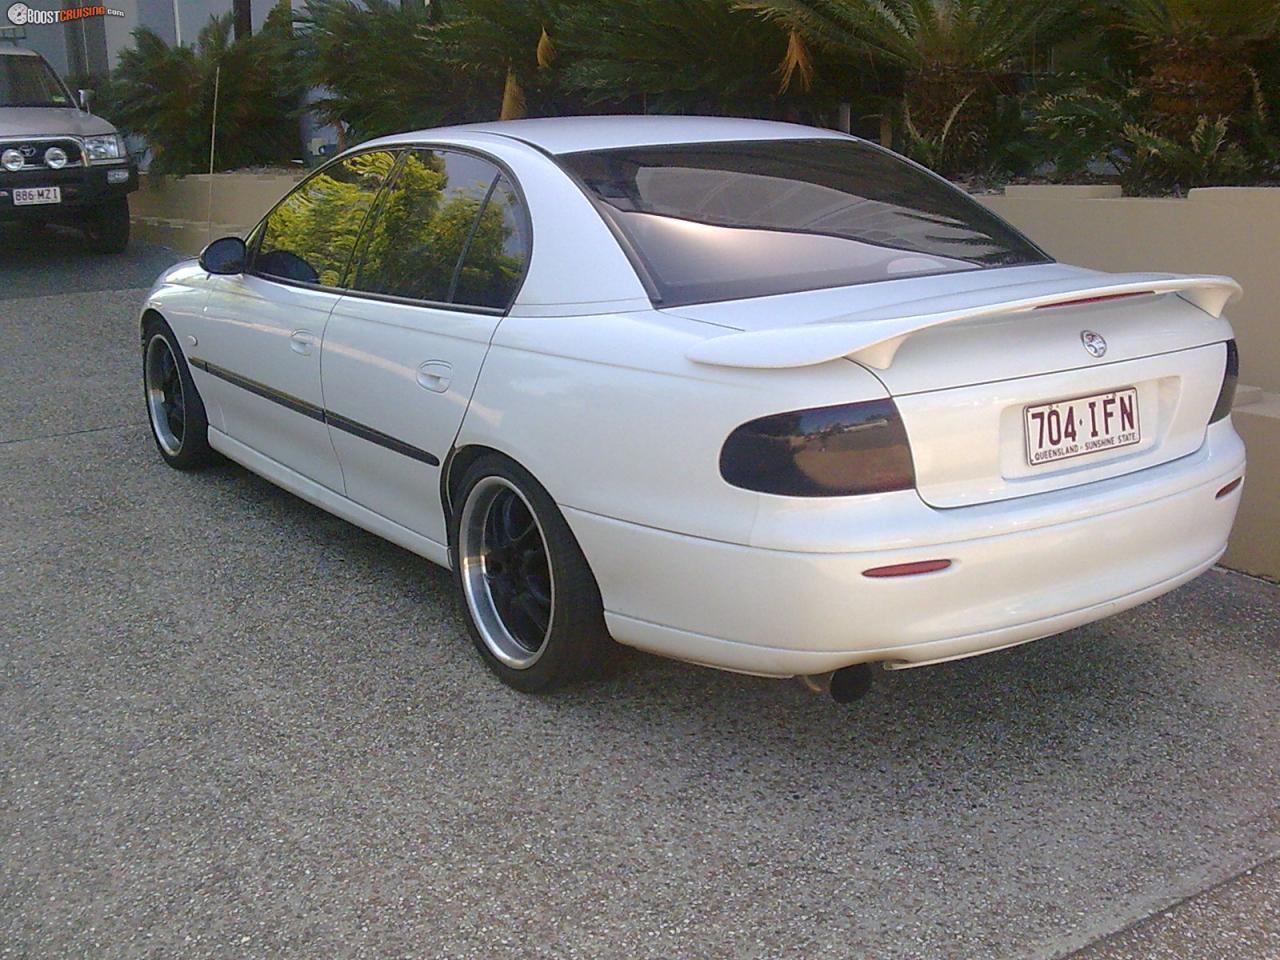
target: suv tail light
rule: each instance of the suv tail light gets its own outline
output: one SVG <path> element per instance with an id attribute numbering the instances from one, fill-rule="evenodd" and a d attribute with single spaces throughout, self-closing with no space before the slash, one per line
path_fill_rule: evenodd
<path id="1" fill-rule="evenodd" d="M 1219 395 L 1209 421 L 1211 423 L 1218 422 L 1229 415 L 1233 405 L 1238 378 L 1238 353 L 1235 340 L 1226 341 L 1227 351 L 1224 377 Z"/>
<path id="2" fill-rule="evenodd" d="M 768 416 L 745 423 L 731 433 L 720 452 L 721 477 L 734 486 L 757 492 L 799 497 L 844 496 L 912 489 L 916 482 L 908 438 L 900 415 L 891 398 L 802 410 Z"/>

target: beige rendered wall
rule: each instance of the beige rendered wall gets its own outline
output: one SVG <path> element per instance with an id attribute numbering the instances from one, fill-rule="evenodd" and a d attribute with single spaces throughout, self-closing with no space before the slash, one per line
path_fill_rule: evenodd
<path id="1" fill-rule="evenodd" d="M 1280 582 L 1280 394 L 1252 390 L 1239 393 L 1232 417 L 1233 423 L 1245 442 L 1249 457 L 1248 471 L 1240 509 L 1227 552 L 1222 561 L 1224 565 Z"/>
<path id="2" fill-rule="evenodd" d="M 130 197 L 134 237 L 147 242 L 162 244 L 189 255 L 197 255 L 211 239 L 228 235 L 244 235 L 304 174 L 296 173 L 192 175 L 185 177 L 142 176 L 138 191 Z"/>

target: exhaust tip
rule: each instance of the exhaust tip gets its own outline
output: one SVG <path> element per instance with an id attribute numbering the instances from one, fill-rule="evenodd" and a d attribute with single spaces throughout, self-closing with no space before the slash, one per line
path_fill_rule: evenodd
<path id="1" fill-rule="evenodd" d="M 829 693 L 834 701 L 841 704 L 850 704 L 864 697 L 870 690 L 872 683 L 872 669 L 869 663 L 861 663 L 837 670 L 830 676 Z"/>

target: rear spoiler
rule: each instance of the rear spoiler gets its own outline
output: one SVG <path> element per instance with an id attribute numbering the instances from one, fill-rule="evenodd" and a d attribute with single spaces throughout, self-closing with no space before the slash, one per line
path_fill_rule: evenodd
<path id="1" fill-rule="evenodd" d="M 888 369 L 900 345 L 915 332 L 946 324 L 994 318 L 1044 308 L 1073 306 L 1093 302 L 1149 295 L 1177 294 L 1212 317 L 1218 318 L 1227 304 L 1240 296 L 1241 288 L 1231 277 L 1208 275 L 1185 276 L 1170 274 L 1099 274 L 1093 277 L 1015 284 L 878 307 L 822 321 L 708 338 L 689 349 L 686 355 L 693 362 L 719 366 L 762 369 L 805 367 L 848 356 L 876 369 Z"/>

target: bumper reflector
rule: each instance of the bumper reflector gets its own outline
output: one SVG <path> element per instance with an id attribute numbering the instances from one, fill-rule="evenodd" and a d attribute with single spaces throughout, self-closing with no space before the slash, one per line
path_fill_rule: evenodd
<path id="1" fill-rule="evenodd" d="M 1222 499 L 1237 489 L 1242 483 L 1243 477 L 1239 477 L 1223 486 L 1215 495 L 1215 499 Z"/>
<path id="2" fill-rule="evenodd" d="M 949 568 L 953 562 L 948 559 L 940 559 L 891 565 L 873 568 L 863 571 L 863 576 L 877 578 L 908 576 L 937 572 Z"/>

